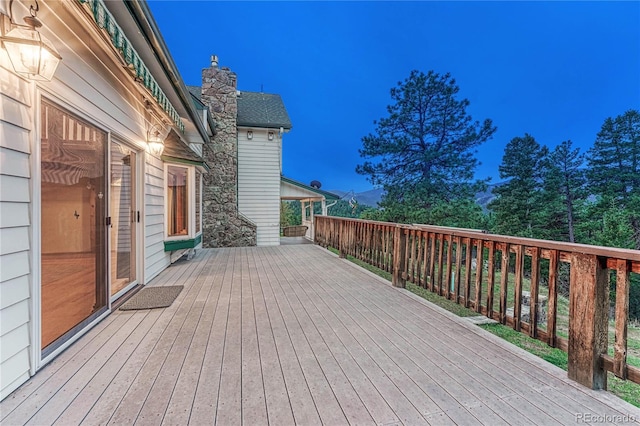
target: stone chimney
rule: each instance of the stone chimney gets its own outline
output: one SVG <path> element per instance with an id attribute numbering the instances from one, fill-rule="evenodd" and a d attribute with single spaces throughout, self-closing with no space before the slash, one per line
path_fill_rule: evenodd
<path id="1" fill-rule="evenodd" d="M 212 117 L 216 124 L 216 134 L 210 143 L 203 146 L 203 157 L 211 168 L 210 173 L 203 175 L 203 243 L 205 247 L 256 246 L 256 226 L 239 214 L 237 206 L 237 170 L 237 75 L 228 68 L 219 68 L 217 55 L 211 55 L 211 67 L 202 70 L 202 102 L 209 107 Z"/>

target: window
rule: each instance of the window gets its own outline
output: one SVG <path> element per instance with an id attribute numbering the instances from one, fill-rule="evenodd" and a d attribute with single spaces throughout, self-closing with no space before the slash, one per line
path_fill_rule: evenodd
<path id="1" fill-rule="evenodd" d="M 197 235 L 201 230 L 201 191 L 202 173 L 196 171 L 195 184 L 195 231 Z"/>
<path id="2" fill-rule="evenodd" d="M 184 167 L 169 165 L 167 167 L 167 180 L 168 236 L 189 236 L 188 182 L 188 169 Z"/>

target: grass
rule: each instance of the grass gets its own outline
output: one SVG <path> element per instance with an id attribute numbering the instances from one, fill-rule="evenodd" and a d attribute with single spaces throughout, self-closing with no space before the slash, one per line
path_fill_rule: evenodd
<path id="1" fill-rule="evenodd" d="M 551 347 L 539 340 L 528 337 L 528 336 L 502 324 L 490 324 L 486 325 L 480 325 L 480 327 L 541 358 L 565 370 L 568 368 L 568 358 L 566 353 L 559 349 Z"/>
<path id="2" fill-rule="evenodd" d="M 408 282 L 406 284 L 406 289 L 436 305 L 441 307 L 461 317 L 475 316 L 480 315 L 474 311 L 452 301 L 444 298 L 428 290 Z M 348 260 L 361 267 L 389 281 L 392 281 L 392 274 L 351 256 L 347 256 Z M 330 247 L 329 250 L 338 255 L 338 250 Z"/>
<path id="3" fill-rule="evenodd" d="M 538 340 L 529 337 L 510 328 L 500 324 L 493 324 L 491 325 L 479 325 L 484 329 L 525 350 L 561 368 L 566 371 L 568 367 L 568 354 L 558 348 L 553 348 Z M 632 382 L 622 380 L 616 377 L 612 373 L 608 373 L 608 390 L 617 396 L 635 406 L 640 408 L 640 386 Z M 628 357 L 628 365 L 638 365 L 640 360 L 639 358 Z"/>
<path id="4" fill-rule="evenodd" d="M 481 325 L 480 327 L 566 371 L 568 367 L 568 354 L 559 349 L 551 347 L 540 341 L 501 324 L 493 324 L 489 325 Z M 406 289 L 436 305 L 441 307 L 461 317 L 476 316 L 476 312 L 414 284 L 407 282 Z M 608 372 L 608 390 L 615 395 L 635 406 L 640 407 L 640 385 L 619 379 L 612 374 Z M 629 326 L 628 352 L 627 364 L 640 367 L 640 339 L 632 339 L 631 335 L 640 334 L 640 328 Z M 567 337 L 568 325 L 568 299 L 559 295 L 558 300 L 558 325 L 557 335 Z M 369 271 L 389 281 L 392 281 L 392 274 L 351 256 L 347 256 L 348 260 Z M 523 289 L 528 290 L 530 281 L 526 277 L 523 281 Z M 513 279 L 509 277 L 508 289 L 512 291 L 514 284 Z M 500 272 L 496 270 L 495 279 L 496 284 L 500 282 Z M 483 301 L 486 296 L 485 274 L 483 285 Z M 499 300 L 499 286 L 496 286 L 497 296 L 493 300 Z M 475 282 L 475 273 L 472 273 L 472 289 Z M 510 296 L 509 305 L 513 307 L 513 296 Z M 330 247 L 331 252 L 338 254 L 338 250 Z M 610 322 L 610 329 L 615 326 Z M 471 295 L 476 290 L 471 289 Z M 613 342 L 610 336 L 609 342 Z"/>

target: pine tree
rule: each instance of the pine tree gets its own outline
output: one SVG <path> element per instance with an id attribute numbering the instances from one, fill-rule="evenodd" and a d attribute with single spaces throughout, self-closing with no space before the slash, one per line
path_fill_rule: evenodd
<path id="1" fill-rule="evenodd" d="M 492 136 L 496 129 L 488 119 L 481 124 L 473 121 L 466 111 L 470 102 L 466 99 L 458 100 L 459 88 L 449 73 L 442 75 L 430 71 L 426 74 L 414 70 L 406 80 L 390 90 L 393 103 L 387 107 L 388 116 L 376 122 L 376 130 L 362 139 L 363 147 L 359 154 L 369 161 L 357 166 L 357 173 L 368 176 L 373 185 L 382 185 L 387 193 L 381 204 L 390 220 L 399 221 L 414 221 L 416 212 L 421 211 L 420 215 L 428 217 L 428 213 L 437 203 L 470 198 L 483 186 L 481 182 L 471 183 L 478 163 L 473 150 Z"/>
<path id="2" fill-rule="evenodd" d="M 630 110 L 614 119 L 607 118 L 598 134 L 593 147 L 589 151 L 587 176 L 591 192 L 597 196 L 604 209 L 612 203 L 626 211 L 626 223 L 631 229 L 634 249 L 640 249 L 640 112 L 636 110 Z M 606 225 L 602 222 L 601 229 Z"/>
<path id="3" fill-rule="evenodd" d="M 546 164 L 543 184 L 541 221 L 545 224 L 546 235 L 539 235 L 543 238 L 548 239 L 576 242 L 576 218 L 579 204 L 583 202 L 586 196 L 585 186 L 586 180 L 583 168 L 584 162 L 584 157 L 579 148 L 573 148 L 571 140 L 567 140 L 558 145 L 549 155 Z"/>
<path id="4" fill-rule="evenodd" d="M 495 224 L 494 229 L 496 233 L 536 238 L 541 236 L 544 225 L 541 221 L 542 201 L 540 197 L 545 166 L 547 161 L 548 149 L 540 144 L 528 133 L 523 137 L 515 137 L 506 146 L 501 165 L 499 166 L 500 178 L 508 180 L 505 184 L 495 188 L 494 193 L 498 196 L 488 206 L 494 213 Z"/>

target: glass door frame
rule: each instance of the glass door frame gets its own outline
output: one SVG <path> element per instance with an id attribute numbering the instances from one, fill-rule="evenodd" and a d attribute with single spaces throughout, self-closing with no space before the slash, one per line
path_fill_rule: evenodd
<path id="1" fill-rule="evenodd" d="M 42 105 L 45 102 L 66 111 L 102 131 L 106 134 L 104 145 L 104 189 L 105 199 L 103 216 L 107 218 L 110 206 L 109 199 L 110 181 L 109 177 L 111 133 L 108 128 L 85 114 L 82 110 L 67 102 L 63 101 L 60 97 L 39 88 L 35 91 L 34 102 L 33 138 L 32 163 L 33 173 L 31 177 L 32 185 L 31 221 L 33 242 L 32 253 L 32 290 L 31 341 L 32 347 L 30 372 L 33 374 L 79 338 L 90 329 L 89 325 L 96 323 L 111 312 L 111 301 L 109 295 L 109 237 L 106 222 L 102 228 L 103 235 L 102 264 L 96 267 L 102 270 L 102 278 L 105 282 L 101 294 L 96 293 L 96 300 L 103 300 L 105 304 L 43 349 L 41 342 L 43 317 L 42 312 L 42 236 L 43 228 L 41 223 L 42 217 L 42 153 L 41 149 Z"/>
<path id="2" fill-rule="evenodd" d="M 108 273 L 109 308 L 119 298 L 142 282 L 142 273 L 141 275 L 143 249 L 144 245 L 144 216 L 142 207 L 142 203 L 144 196 L 144 158 L 143 151 L 131 144 L 125 142 L 124 139 L 111 134 L 109 141 L 108 157 L 109 181 L 109 191 L 108 195 L 109 199 L 109 214 L 111 214 L 111 184 L 111 168 L 112 164 L 111 153 L 111 149 L 114 144 L 119 144 L 134 152 L 136 157 L 132 182 L 132 190 L 134 194 L 135 202 L 135 211 L 140 217 L 139 221 L 136 219 L 133 231 L 135 234 L 135 247 L 132 247 L 132 252 L 135 256 L 135 270 L 134 279 L 118 292 L 112 295 L 111 292 L 112 279 L 111 250 L 115 243 L 112 239 L 111 232 L 108 232 L 108 256 L 109 260 Z"/>

